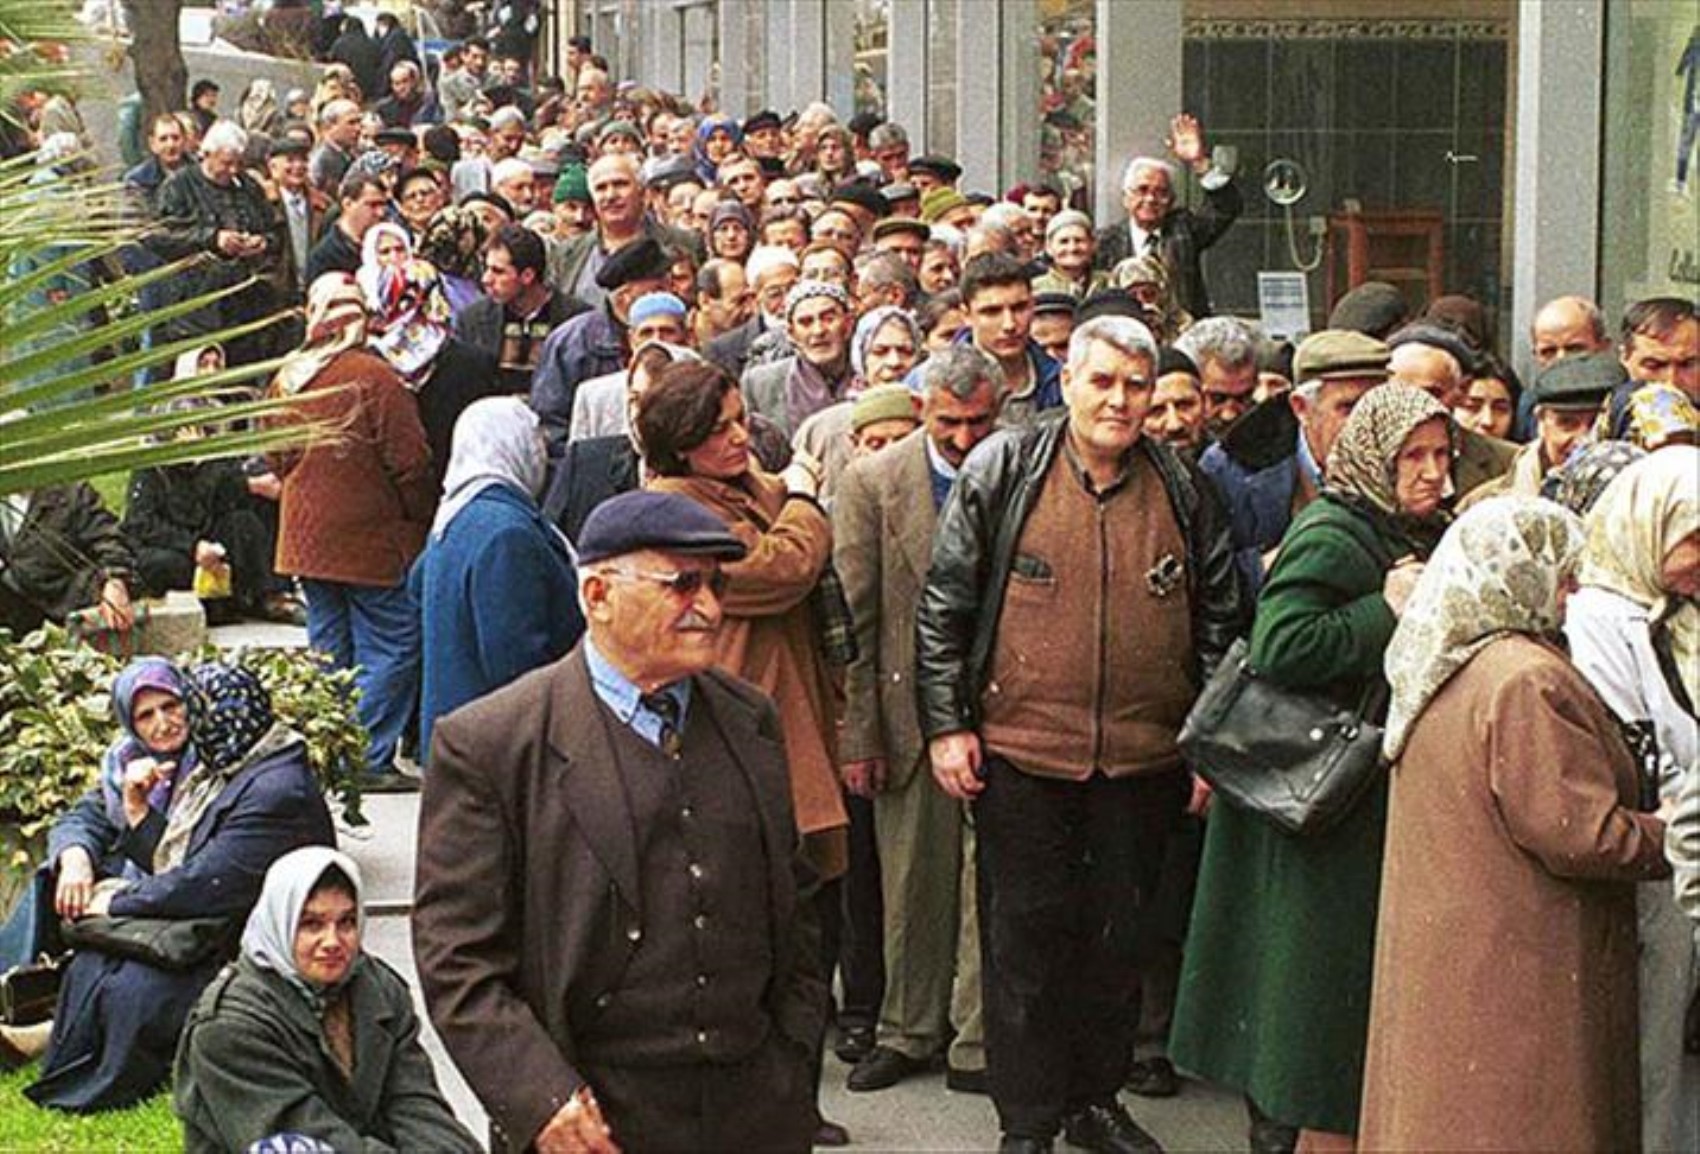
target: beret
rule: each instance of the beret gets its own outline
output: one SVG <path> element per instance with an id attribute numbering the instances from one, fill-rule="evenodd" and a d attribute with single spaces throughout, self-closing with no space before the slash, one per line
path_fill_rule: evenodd
<path id="1" fill-rule="evenodd" d="M 1390 353 L 1389 346 L 1376 338 L 1354 330 L 1338 329 L 1324 329 L 1305 338 L 1295 352 L 1293 362 L 1293 377 L 1296 382 L 1372 376 L 1386 376 Z"/>
<path id="2" fill-rule="evenodd" d="M 748 550 L 729 530 L 724 522 L 700 503 L 678 494 L 638 490 L 618 495 L 600 503 L 587 518 L 577 540 L 577 556 L 580 566 L 643 550 L 735 560 L 743 557 Z"/>
<path id="3" fill-rule="evenodd" d="M 859 431 L 868 425 L 889 420 L 918 420 L 915 404 L 915 394 L 905 385 L 899 383 L 879 386 L 865 390 L 852 404 L 851 417 L 851 431 Z"/>
<path id="4" fill-rule="evenodd" d="M 935 154 L 926 154 L 908 161 L 908 168 L 910 172 L 920 171 L 929 174 L 946 183 L 953 183 L 962 175 L 962 168 L 950 158 Z"/>
<path id="5" fill-rule="evenodd" d="M 1462 372 L 1467 375 L 1473 372 L 1479 355 L 1454 331 L 1432 324 L 1417 322 L 1405 326 L 1387 338 L 1388 349 L 1397 349 L 1406 345 L 1417 344 L 1441 350 L 1451 355 L 1457 362 Z"/>
<path id="6" fill-rule="evenodd" d="M 651 237 L 645 237 L 622 248 L 606 260 L 596 274 L 595 282 L 599 287 L 610 291 L 632 282 L 642 280 L 661 280 L 666 278 L 672 263 L 659 243 Z"/>
<path id="7" fill-rule="evenodd" d="M 1381 281 L 1367 281 L 1348 292 L 1336 303 L 1328 318 L 1328 327 L 1332 329 L 1350 329 L 1383 339 L 1409 316 L 1409 307 L 1404 297 L 1395 286 Z"/>
<path id="8" fill-rule="evenodd" d="M 415 134 L 411 129 L 391 126 L 380 129 L 374 136 L 375 142 L 380 145 L 391 144 L 398 144 L 417 147 L 418 140 Z"/>
<path id="9" fill-rule="evenodd" d="M 1597 409 L 1609 394 L 1627 378 L 1620 360 L 1611 352 L 1596 352 L 1582 355 L 1565 356 L 1542 370 L 1536 378 L 1533 390 L 1533 402 L 1538 406 L 1560 409 Z"/>

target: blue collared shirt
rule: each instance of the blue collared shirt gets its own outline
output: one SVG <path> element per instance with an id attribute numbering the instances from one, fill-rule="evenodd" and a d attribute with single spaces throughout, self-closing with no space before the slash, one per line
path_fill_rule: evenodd
<path id="1" fill-rule="evenodd" d="M 641 704 L 641 689 L 607 660 L 587 636 L 583 644 L 594 693 L 611 710 L 617 719 L 651 744 L 660 749 L 662 720 L 656 713 Z M 684 732 L 690 699 L 690 683 L 688 678 L 675 682 L 656 691 L 671 696 L 678 704 L 678 725 L 680 734 Z"/>

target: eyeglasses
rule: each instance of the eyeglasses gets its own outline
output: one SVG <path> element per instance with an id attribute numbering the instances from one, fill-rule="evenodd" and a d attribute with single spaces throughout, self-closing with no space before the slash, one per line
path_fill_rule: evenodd
<path id="1" fill-rule="evenodd" d="M 710 570 L 696 570 L 668 573 L 617 567 L 613 567 L 608 571 L 624 577 L 649 581 L 661 586 L 682 599 L 694 598 L 705 585 L 717 599 L 723 596 L 728 584 L 726 573 L 717 568 Z"/>

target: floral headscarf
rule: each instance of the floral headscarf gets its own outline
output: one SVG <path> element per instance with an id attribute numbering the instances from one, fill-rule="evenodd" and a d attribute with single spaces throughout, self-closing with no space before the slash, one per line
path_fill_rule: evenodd
<path id="1" fill-rule="evenodd" d="M 483 220 L 477 213 L 461 206 L 446 206 L 435 214 L 427 225 L 417 247 L 417 255 L 434 265 L 442 274 L 476 281 L 482 275 L 482 254 L 487 238 L 487 230 Z"/>
<path id="2" fill-rule="evenodd" d="M 364 343 L 367 334 L 368 320 L 362 293 L 354 277 L 345 272 L 335 271 L 322 274 L 309 289 L 307 304 L 307 332 L 303 345 L 285 360 L 276 377 L 277 388 L 286 396 L 298 393 L 339 355 Z"/>
<path id="3" fill-rule="evenodd" d="M 109 747 L 102 761 L 101 787 L 106 813 L 122 827 L 122 786 L 126 764 L 141 757 L 157 756 L 164 752 L 147 746 L 134 726 L 135 699 L 144 690 L 156 690 L 182 701 L 185 695 L 181 673 L 168 661 L 160 657 L 143 657 L 125 667 L 115 679 L 111 693 L 114 716 L 125 735 Z M 170 778 L 157 784 L 148 796 L 148 806 L 162 813 L 166 811 L 175 781 L 187 776 L 193 769 L 195 758 L 193 743 L 188 741 L 180 752 L 170 755 L 178 764 Z"/>
<path id="4" fill-rule="evenodd" d="M 1661 573 L 1664 559 L 1678 542 L 1700 530 L 1700 448 L 1671 444 L 1625 469 L 1605 490 L 1587 518 L 1587 550 L 1581 572 L 1582 584 L 1610 590 L 1650 610 L 1655 630 L 1669 639 L 1672 658 L 1690 703 L 1700 703 L 1700 605 L 1691 599 L 1673 596 L 1663 587 Z"/>
<path id="5" fill-rule="evenodd" d="M 1125 259 L 1117 264 L 1111 273 L 1110 284 L 1125 291 L 1135 285 L 1148 284 L 1156 288 L 1159 302 L 1153 307 L 1144 306 L 1148 316 L 1154 323 L 1153 330 L 1160 343 L 1169 343 L 1193 324 L 1193 317 L 1177 303 L 1173 292 L 1168 267 L 1159 253 L 1149 252 Z"/>
<path id="6" fill-rule="evenodd" d="M 1450 678 L 1493 640 L 1514 633 L 1556 638 L 1562 623 L 1559 595 L 1581 564 L 1585 536 L 1581 520 L 1567 510 L 1541 498 L 1512 496 L 1488 499 L 1465 513 L 1450 529 L 1428 561 L 1388 647 L 1384 663 L 1392 693 L 1383 751 L 1391 761 L 1401 754 L 1413 724 Z"/>
<path id="7" fill-rule="evenodd" d="M 261 894 L 248 919 L 241 940 L 241 954 L 257 967 L 281 975 L 308 1003 L 316 1015 L 323 1015 L 326 998 L 335 991 L 317 986 L 300 974 L 295 962 L 295 937 L 304 907 L 326 873 L 334 867 L 346 876 L 354 889 L 360 938 L 364 938 L 363 881 L 357 864 L 350 857 L 326 846 L 308 846 L 291 851 L 276 860 L 266 873 Z M 351 978 L 359 961 L 358 956 L 339 985 Z"/>
<path id="8" fill-rule="evenodd" d="M 1396 516 L 1399 511 L 1395 486 L 1397 457 L 1409 435 L 1419 426 L 1437 417 L 1446 421 L 1450 431 L 1451 420 L 1445 407 L 1419 388 L 1390 382 L 1369 390 L 1359 401 L 1339 433 L 1326 461 L 1326 488 L 1359 499 L 1386 516 Z"/>
<path id="9" fill-rule="evenodd" d="M 449 336 L 451 308 L 437 271 L 429 262 L 412 257 L 413 246 L 404 229 L 386 222 L 372 227 L 363 241 L 363 264 L 357 275 L 369 314 L 369 346 L 388 361 L 410 390 L 417 391 L 425 382 L 437 356 Z M 399 267 L 381 264 L 376 254 L 377 235 L 401 236 L 410 254 Z"/>
<path id="10" fill-rule="evenodd" d="M 379 256 L 378 245 L 385 236 L 398 239 L 405 250 L 404 264 L 414 257 L 414 241 L 405 227 L 392 221 L 381 221 L 369 228 L 361 241 L 361 264 L 355 275 L 365 297 L 368 310 L 375 318 L 383 304 L 377 285 L 379 274 L 388 266 Z"/>
<path id="11" fill-rule="evenodd" d="M 1561 505 L 1580 516 L 1586 517 L 1590 510 L 1612 481 L 1626 468 L 1647 455 L 1644 449 L 1625 441 L 1605 441 L 1584 445 L 1571 454 L 1564 465 L 1548 474 L 1541 484 L 1540 495 Z"/>
<path id="12" fill-rule="evenodd" d="M 1595 438 L 1624 440 L 1650 451 L 1674 443 L 1694 443 L 1700 435 L 1700 410 L 1683 391 L 1671 385 L 1656 382 L 1637 385 L 1624 403 L 1608 402 L 1596 423 Z"/>

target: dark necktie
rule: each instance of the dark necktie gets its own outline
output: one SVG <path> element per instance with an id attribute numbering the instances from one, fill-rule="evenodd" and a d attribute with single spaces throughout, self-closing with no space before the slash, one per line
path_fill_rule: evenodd
<path id="1" fill-rule="evenodd" d="M 663 692 L 640 695 L 640 705 L 661 720 L 658 745 L 668 756 L 677 756 L 680 751 L 682 740 L 679 731 L 680 710 L 678 701 L 673 695 Z"/>

